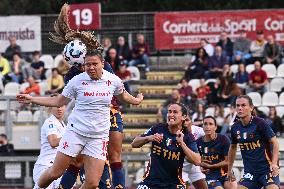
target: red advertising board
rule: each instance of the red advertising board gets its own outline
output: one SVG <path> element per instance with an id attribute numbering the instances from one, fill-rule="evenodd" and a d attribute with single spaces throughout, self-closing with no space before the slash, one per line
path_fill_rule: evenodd
<path id="1" fill-rule="evenodd" d="M 199 47 L 200 39 L 204 38 L 212 43 L 216 43 L 219 39 L 220 32 L 226 31 L 232 39 L 237 38 L 241 29 L 247 31 L 247 36 L 252 39 L 255 39 L 255 34 L 257 30 L 263 30 L 265 35 L 266 36 L 270 34 L 274 35 L 276 40 L 282 44 L 284 44 L 284 9 L 275 9 L 273 10 L 255 10 L 233 11 L 217 11 L 183 12 L 167 12 L 155 14 L 154 22 L 155 34 L 155 47 L 159 50 L 182 49 Z"/>
<path id="2" fill-rule="evenodd" d="M 69 19 L 69 24 L 71 29 L 87 30 L 91 30 L 98 29 L 101 27 L 101 20 L 100 18 L 101 14 L 101 10 L 100 3 L 86 3 L 84 4 L 71 4 L 70 6 Z"/>

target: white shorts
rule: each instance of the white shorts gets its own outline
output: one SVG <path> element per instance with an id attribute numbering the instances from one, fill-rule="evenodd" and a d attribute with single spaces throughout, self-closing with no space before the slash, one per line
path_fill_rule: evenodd
<path id="1" fill-rule="evenodd" d="M 200 169 L 200 166 L 195 166 L 194 164 L 188 163 L 187 165 L 186 163 L 186 167 L 185 165 L 182 172 L 182 177 L 185 182 L 189 182 L 192 183 L 199 180 L 204 179 L 206 178 L 205 174 L 202 173 Z"/>
<path id="2" fill-rule="evenodd" d="M 38 181 L 40 177 L 45 170 L 49 168 L 49 166 L 36 164 L 34 165 L 33 174 L 33 180 L 35 184 L 35 185 L 33 189 L 40 189 L 40 188 L 37 183 L 38 183 Z M 54 189 L 59 187 L 61 179 L 61 177 L 51 183 L 46 189 Z"/>
<path id="3" fill-rule="evenodd" d="M 78 134 L 71 130 L 66 130 L 66 131 L 60 141 L 60 143 L 58 147 L 58 151 L 64 154 L 72 157 L 76 157 L 79 154 L 84 154 L 94 158 L 99 159 L 104 161 L 106 160 L 107 152 L 107 148 L 109 139 L 108 137 L 100 138 L 91 138 L 84 136 Z"/>

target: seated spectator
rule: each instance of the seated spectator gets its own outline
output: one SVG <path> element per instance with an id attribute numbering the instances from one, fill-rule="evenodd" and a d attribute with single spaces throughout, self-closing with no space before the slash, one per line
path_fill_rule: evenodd
<path id="1" fill-rule="evenodd" d="M 188 84 L 188 80 L 186 78 L 182 78 L 180 81 L 179 85 L 179 89 L 178 90 L 182 98 L 184 98 L 186 101 L 190 99 L 191 98 L 190 94 L 191 95 L 193 91 L 192 92 L 192 87 Z"/>
<path id="2" fill-rule="evenodd" d="M 229 64 L 225 64 L 223 65 L 222 76 L 225 77 L 229 77 L 233 78 L 233 73 L 231 72 L 230 65 Z"/>
<path id="3" fill-rule="evenodd" d="M 238 68 L 238 72 L 235 74 L 234 79 L 237 84 L 240 88 L 244 89 L 246 88 L 249 81 L 249 75 L 247 71 L 245 69 L 245 65 L 246 64 L 243 63 L 239 64 Z"/>
<path id="4" fill-rule="evenodd" d="M 167 113 L 168 107 L 169 104 L 174 103 L 180 103 L 185 104 L 185 100 L 183 99 L 179 93 L 180 92 L 176 89 L 173 89 L 171 95 L 158 110 L 157 116 L 158 118 L 162 118 L 164 123 L 165 122 L 166 122 Z"/>
<path id="5" fill-rule="evenodd" d="M 105 56 L 105 58 L 108 58 L 109 53 L 108 53 L 110 49 L 110 48 L 114 48 L 112 44 L 111 39 L 107 37 L 105 37 L 105 39 L 104 37 L 102 41 L 103 49 L 104 47 L 103 53 Z"/>
<path id="6" fill-rule="evenodd" d="M 149 59 L 150 53 L 149 46 L 145 41 L 144 35 L 142 34 L 137 34 L 137 43 L 133 46 L 132 53 L 132 60 L 128 63 L 130 67 L 131 66 L 136 66 L 139 64 L 144 64 L 145 66 L 145 70 L 146 72 L 150 71 L 150 64 Z"/>
<path id="7" fill-rule="evenodd" d="M 258 61 L 257 60 L 254 64 L 255 66 L 255 70 L 250 73 L 249 76 L 249 86 L 247 90 L 247 94 L 249 92 L 260 92 L 262 94 L 267 91 L 266 86 L 268 84 L 268 80 L 267 73 L 263 70 L 261 68 L 261 63 Z"/>
<path id="8" fill-rule="evenodd" d="M 220 105 L 221 104 L 216 104 L 214 107 L 214 116 L 216 120 L 217 125 L 218 129 L 217 127 L 217 132 L 220 133 L 220 131 L 221 131 L 224 124 L 225 119 L 224 112 L 224 106 Z"/>
<path id="9" fill-rule="evenodd" d="M 118 37 L 116 49 L 118 57 L 120 61 L 124 60 L 129 61 L 131 57 L 130 58 L 131 53 L 130 55 L 130 50 L 128 45 L 125 41 L 125 38 L 123 36 L 119 36 L 121 37 Z"/>
<path id="10" fill-rule="evenodd" d="M 34 96 L 39 96 L 40 94 L 40 87 L 39 85 L 32 76 L 30 77 L 29 77 L 27 81 L 28 81 L 29 85 L 22 93 L 24 94 L 28 94 Z"/>
<path id="11" fill-rule="evenodd" d="M 277 136 L 279 136 L 283 134 L 283 132 L 284 134 L 283 129 L 284 131 L 281 119 L 277 114 L 276 108 L 273 106 L 271 107 L 269 107 L 269 111 L 268 118 L 272 123 L 272 125 L 271 125 L 274 132 Z"/>
<path id="12" fill-rule="evenodd" d="M 26 82 L 29 77 L 32 76 L 32 71 L 31 73 L 30 65 L 23 59 L 21 57 L 19 53 L 15 53 L 13 56 L 12 69 L 13 72 L 10 74 L 9 75 L 11 78 L 13 82 L 21 83 Z"/>
<path id="13" fill-rule="evenodd" d="M 0 133 L 0 156 L 7 156 L 14 155 L 14 145 L 8 142 L 8 140 L 7 135 L 2 133 L 1 135 Z"/>
<path id="14" fill-rule="evenodd" d="M 186 71 L 185 72 L 185 77 L 187 80 L 194 79 L 199 79 L 204 78 L 205 74 L 205 73 L 208 69 L 208 56 L 206 52 L 203 48 L 198 48 L 195 57 L 196 57 L 194 61 L 189 64 Z"/>
<path id="15" fill-rule="evenodd" d="M 250 53 L 249 53 L 251 42 L 247 37 L 246 35 L 246 31 L 242 30 L 240 32 L 239 38 L 236 39 L 234 43 L 233 49 L 234 51 L 234 63 L 239 64 L 237 63 L 244 62 L 247 64 L 249 63 L 249 60 L 251 57 Z"/>
<path id="16" fill-rule="evenodd" d="M 59 63 L 57 67 L 58 71 L 58 73 L 64 77 L 68 72 L 69 71 L 71 67 L 70 65 L 66 60 L 62 59 Z"/>
<path id="17" fill-rule="evenodd" d="M 193 123 L 191 124 L 198 126 L 202 126 L 203 120 L 205 116 L 205 107 L 203 103 L 199 103 L 197 107 L 197 110 L 194 114 L 193 112 L 192 119 Z"/>
<path id="18" fill-rule="evenodd" d="M 221 105 L 226 106 L 230 104 L 233 104 L 237 96 L 241 95 L 241 91 L 240 89 L 235 82 L 232 77 L 228 77 L 224 78 L 220 78 L 221 84 L 220 82 L 220 86 L 218 89 L 217 93 L 218 101 Z"/>
<path id="19" fill-rule="evenodd" d="M 225 56 L 222 52 L 222 48 L 220 46 L 216 46 L 215 48 L 215 52 L 213 56 L 209 57 L 208 66 L 208 72 L 206 72 L 206 79 L 212 78 L 216 78 L 220 75 L 222 75 L 223 70 L 223 66 L 226 64 L 228 64 L 227 58 Z"/>
<path id="20" fill-rule="evenodd" d="M 8 60 L 2 56 L 1 52 L 0 54 L 0 93 L 3 92 L 4 86 L 10 79 L 9 74 L 11 70 L 10 71 L 10 66 Z"/>
<path id="21" fill-rule="evenodd" d="M 118 67 L 120 63 L 120 61 L 117 55 L 117 52 L 115 48 L 110 48 L 108 52 L 108 54 L 105 60 L 105 61 L 109 63 L 114 71 L 118 71 Z"/>
<path id="22" fill-rule="evenodd" d="M 230 105 L 228 105 L 230 108 L 230 113 L 225 117 L 224 122 L 224 123 L 220 132 L 220 133 L 224 135 L 226 134 L 230 136 L 230 134 L 228 132 L 233 124 L 234 124 L 235 120 L 236 122 L 238 118 L 237 115 L 234 104 Z"/>
<path id="23" fill-rule="evenodd" d="M 233 43 L 226 32 L 222 32 L 220 35 L 220 38 L 216 45 L 216 46 L 220 46 L 222 48 L 222 52 L 225 57 L 227 57 L 228 62 L 231 64 L 232 64 L 233 50 Z"/>
<path id="24" fill-rule="evenodd" d="M 218 78 L 217 76 L 216 82 L 212 82 L 207 85 L 210 89 L 210 91 L 208 95 L 207 96 L 207 104 L 210 105 L 214 105 L 218 103 L 219 103 L 218 90 L 219 92 L 221 88 L 221 84 L 225 83 L 224 82 L 224 77 L 220 76 Z"/>
<path id="25" fill-rule="evenodd" d="M 42 80 L 46 79 L 45 74 L 44 76 L 45 71 L 44 66 L 44 62 L 40 60 L 40 53 L 39 51 L 35 51 L 32 53 L 33 61 L 31 64 L 32 71 L 33 77 L 37 80 Z"/>
<path id="26" fill-rule="evenodd" d="M 214 46 L 213 48 L 212 44 L 209 43 L 208 40 L 207 40 L 203 38 L 202 40 L 201 38 L 200 45 L 201 43 L 201 48 L 203 48 L 205 50 L 209 57 L 213 56 L 214 54 Z"/>
<path id="27" fill-rule="evenodd" d="M 252 41 L 250 48 L 250 50 L 252 57 L 252 61 L 250 62 L 260 61 L 262 63 L 264 56 L 264 50 L 266 42 L 264 38 L 264 36 L 263 31 L 257 31 L 256 34 L 256 40 Z"/>
<path id="28" fill-rule="evenodd" d="M 127 65 L 126 61 L 121 61 L 119 65 L 119 67 L 118 71 L 115 72 L 115 73 L 123 82 L 125 89 L 128 93 L 131 93 L 129 82 L 131 79 L 131 72 L 127 70 Z"/>
<path id="29" fill-rule="evenodd" d="M 9 39 L 10 44 L 6 49 L 4 54 L 6 55 L 4 57 L 8 59 L 8 61 L 13 61 L 13 55 L 16 53 L 21 54 L 21 48 L 18 44 L 17 46 L 17 42 L 15 41 L 17 41 L 15 36 L 10 36 Z"/>
<path id="30" fill-rule="evenodd" d="M 47 79 L 48 87 L 48 91 L 47 89 L 46 94 L 52 94 L 59 93 L 59 92 L 64 86 L 64 80 L 62 75 L 60 75 L 57 68 L 52 68 L 52 75 Z"/>
<path id="31" fill-rule="evenodd" d="M 279 44 L 275 42 L 274 37 L 271 35 L 270 34 L 267 38 L 267 42 L 264 48 L 264 63 L 273 64 L 277 67 L 280 63 L 281 48 Z"/>
<path id="32" fill-rule="evenodd" d="M 209 86 L 206 83 L 204 78 L 203 78 L 201 79 L 200 80 L 200 85 L 196 90 L 197 98 L 201 104 L 202 102 L 204 105 L 207 101 L 207 95 L 210 94 L 211 91 Z"/>

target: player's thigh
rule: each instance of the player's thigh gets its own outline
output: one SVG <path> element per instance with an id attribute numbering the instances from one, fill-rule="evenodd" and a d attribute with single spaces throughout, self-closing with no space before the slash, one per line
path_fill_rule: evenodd
<path id="1" fill-rule="evenodd" d="M 236 181 L 232 182 L 226 181 L 224 183 L 224 189 L 237 189 L 237 182 Z"/>
<path id="2" fill-rule="evenodd" d="M 273 184 L 266 186 L 265 189 L 279 189 L 279 186 L 275 184 Z"/>
<path id="3" fill-rule="evenodd" d="M 206 183 L 205 179 L 199 179 L 201 180 L 197 180 L 193 182 L 192 183 L 195 188 L 202 189 L 208 189 L 207 183 Z"/>
<path id="4" fill-rule="evenodd" d="M 116 131 L 110 131 L 109 138 L 108 152 L 109 158 L 110 163 L 115 162 L 120 162 L 121 160 L 122 143 L 123 139 L 123 133 Z"/>
<path id="5" fill-rule="evenodd" d="M 62 175 L 64 172 L 69 166 L 71 161 L 72 161 L 73 157 L 70 156 L 58 151 L 55 158 L 53 165 L 50 167 L 50 171 L 53 173 L 55 173 L 59 175 Z"/>
<path id="6" fill-rule="evenodd" d="M 89 155 L 84 155 L 84 160 L 85 178 L 85 183 L 96 183 L 94 184 L 98 185 L 103 172 L 104 167 L 105 163 L 105 161 L 103 160 L 88 156 Z"/>
<path id="7" fill-rule="evenodd" d="M 80 154 L 78 156 L 72 159 L 71 164 L 72 165 L 79 168 L 83 166 L 83 156 L 84 155 Z"/>
<path id="8" fill-rule="evenodd" d="M 43 165 L 35 164 L 33 170 L 33 179 L 34 183 L 37 183 L 42 173 L 50 167 L 48 166 Z"/>

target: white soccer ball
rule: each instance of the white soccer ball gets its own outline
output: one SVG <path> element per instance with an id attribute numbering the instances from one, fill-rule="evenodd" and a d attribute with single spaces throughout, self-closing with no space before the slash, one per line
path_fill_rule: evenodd
<path id="1" fill-rule="evenodd" d="M 79 40 L 74 40 L 70 42 L 64 47 L 64 53 L 63 51 L 64 57 L 64 58 L 70 65 L 79 64 L 83 64 L 85 60 L 85 58 L 87 51 L 86 45 L 81 41 Z"/>

